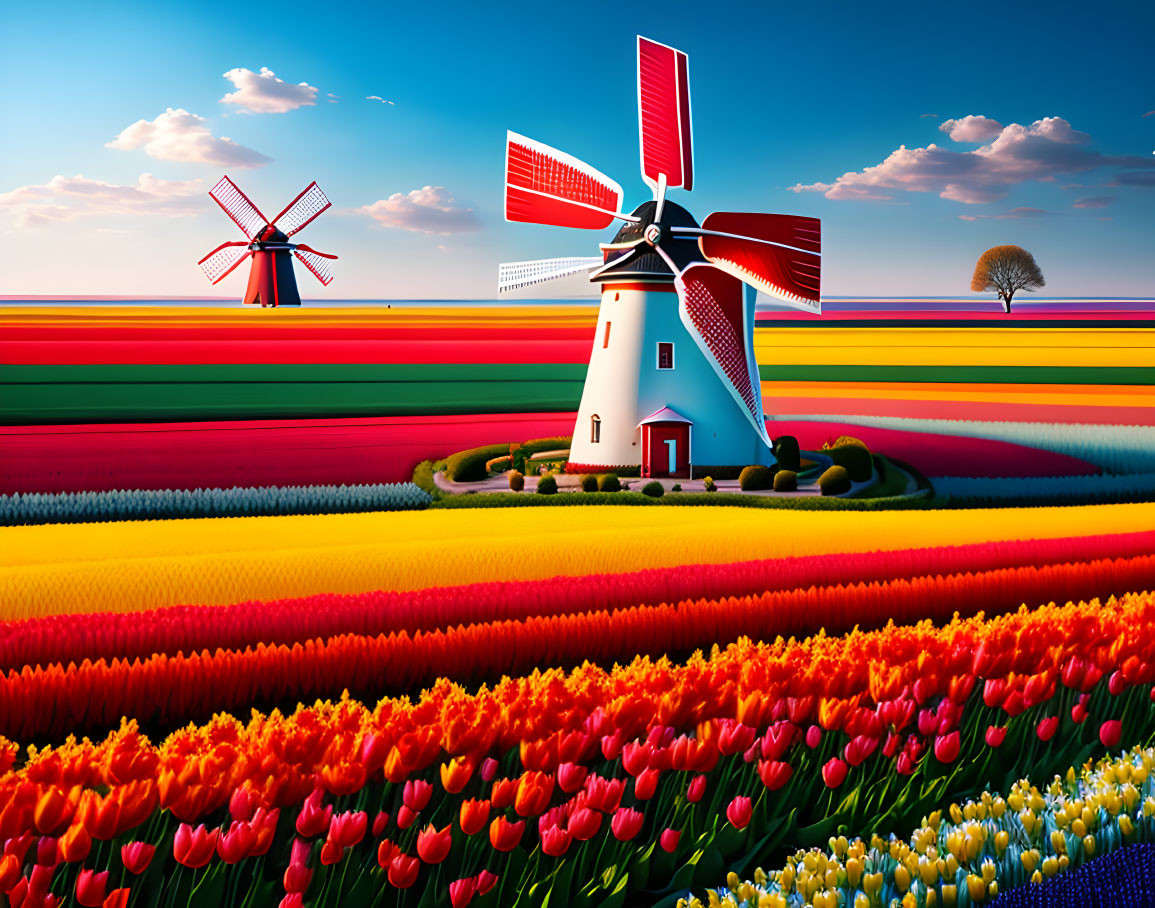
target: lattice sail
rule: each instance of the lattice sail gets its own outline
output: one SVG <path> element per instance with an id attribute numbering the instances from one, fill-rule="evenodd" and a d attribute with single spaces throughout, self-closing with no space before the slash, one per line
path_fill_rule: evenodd
<path id="1" fill-rule="evenodd" d="M 618 184 L 584 162 L 549 146 L 509 131 L 507 139 L 506 182 L 506 220 L 590 229 L 602 229 L 611 224 L 621 209 L 622 191 Z"/>
<path id="2" fill-rule="evenodd" d="M 248 240 L 254 240 L 257 235 L 269 222 L 251 200 L 226 175 L 211 189 L 209 194 L 242 231 Z"/>
<path id="3" fill-rule="evenodd" d="M 727 236 L 703 235 L 699 241 L 702 252 L 714 265 L 746 282 L 756 289 L 803 311 L 820 313 L 821 241 L 820 220 L 813 218 L 772 214 L 720 212 L 709 215 L 703 223 L 703 230 L 717 231 Z"/>
<path id="4" fill-rule="evenodd" d="M 748 337 L 748 312 L 742 281 L 707 264 L 695 262 L 675 278 L 682 323 L 761 437 L 769 444 L 762 412 L 761 394 L 752 344 L 752 338 Z"/>
<path id="5" fill-rule="evenodd" d="M 314 181 L 286 206 L 284 210 L 270 222 L 288 236 L 294 235 L 331 206 L 330 202 L 315 181 Z"/>
<path id="6" fill-rule="evenodd" d="M 204 273 L 212 284 L 216 284 L 235 269 L 241 262 L 251 254 L 247 244 L 239 242 L 224 244 L 211 252 L 198 262 Z"/>
<path id="7" fill-rule="evenodd" d="M 298 248 L 292 252 L 305 266 L 324 286 L 328 286 L 333 280 L 329 262 L 332 257 L 322 255 L 310 250 L 303 250 Z"/>
<path id="8" fill-rule="evenodd" d="M 693 189 L 692 129 L 688 77 L 688 59 L 685 53 L 638 35 L 638 92 L 641 168 L 643 179 L 655 192 L 660 174 L 665 174 L 667 188 Z"/>
<path id="9" fill-rule="evenodd" d="M 601 266 L 603 262 L 602 257 L 571 257 L 499 264 L 499 293 L 516 290 Z"/>

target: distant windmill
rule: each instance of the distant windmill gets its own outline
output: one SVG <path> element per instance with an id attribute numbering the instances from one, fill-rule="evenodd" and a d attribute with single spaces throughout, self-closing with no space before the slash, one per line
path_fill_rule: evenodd
<path id="1" fill-rule="evenodd" d="M 314 180 L 273 219 L 267 219 L 243 192 L 225 175 L 213 188 L 209 194 L 242 231 L 248 240 L 224 243 L 197 262 L 214 286 L 252 255 L 253 260 L 243 304 L 267 307 L 301 305 L 291 257 L 295 255 L 323 285 L 328 286 L 332 280 L 327 260 L 335 260 L 337 256 L 319 252 L 306 245 L 289 243 L 289 239 L 332 205 Z"/>
<path id="2" fill-rule="evenodd" d="M 641 36 L 636 44 L 641 174 L 653 197 L 627 215 L 620 185 L 579 159 L 521 135 L 508 133 L 506 151 L 506 220 L 596 230 L 619 220 L 626 222 L 599 257 L 508 263 L 499 268 L 499 290 L 505 292 L 585 270 L 603 287 L 598 324 L 567 467 L 574 472 L 597 472 L 641 465 L 642 476 L 690 476 L 700 469 L 770 462 L 770 441 L 764 422 L 759 371 L 753 350 L 754 289 L 775 297 L 795 308 L 820 313 L 821 228 L 818 219 L 778 214 L 715 212 L 699 225 L 687 210 L 666 198 L 668 189 L 692 189 L 693 165 L 687 55 Z"/>

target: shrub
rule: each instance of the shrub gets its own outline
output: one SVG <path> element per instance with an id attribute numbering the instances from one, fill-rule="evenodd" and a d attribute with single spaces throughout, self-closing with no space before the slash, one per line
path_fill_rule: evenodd
<path id="1" fill-rule="evenodd" d="M 858 482 L 869 480 L 873 471 L 873 462 L 870 450 L 860 443 L 856 444 L 839 444 L 824 451 L 833 461 L 835 465 L 844 467 L 847 471 L 851 480 Z"/>
<path id="2" fill-rule="evenodd" d="M 459 482 L 479 481 L 487 478 L 486 463 L 492 459 L 506 454 L 508 444 L 497 444 L 483 446 L 456 453 L 449 457 L 446 462 L 446 475 L 449 480 Z"/>
<path id="3" fill-rule="evenodd" d="M 558 490 L 556 478 L 552 475 L 546 475 L 541 478 L 537 485 L 537 493 L 544 495 L 552 495 L 557 493 Z"/>
<path id="4" fill-rule="evenodd" d="M 828 468 L 818 479 L 818 485 L 822 495 L 837 495 L 849 491 L 851 487 L 850 477 L 846 468 L 839 465 L 835 465 Z"/>
<path id="5" fill-rule="evenodd" d="M 597 477 L 597 490 L 601 492 L 617 492 L 621 490 L 621 484 L 617 475 L 612 473 L 602 474 Z"/>
<path id="6" fill-rule="evenodd" d="M 533 454 L 545 451 L 567 449 L 571 446 L 572 436 L 564 437 L 557 437 L 528 440 L 510 451 L 514 468 L 524 471 L 526 462 Z"/>
<path id="7" fill-rule="evenodd" d="M 671 492 L 681 492 L 682 490 L 680 483 L 676 483 L 671 487 Z"/>
<path id="8" fill-rule="evenodd" d="M 524 486 L 524 475 L 518 471 L 514 470 L 509 472 L 508 476 L 510 489 L 515 492 L 519 492 L 523 490 Z"/>
<path id="9" fill-rule="evenodd" d="M 598 491 L 598 477 L 591 474 L 586 474 L 581 476 L 580 481 L 580 486 L 583 492 L 594 492 Z"/>
<path id="10" fill-rule="evenodd" d="M 655 480 L 646 484 L 641 490 L 643 494 L 653 498 L 659 498 L 663 496 L 665 491 L 663 485 L 659 482 Z"/>
<path id="11" fill-rule="evenodd" d="M 783 469 L 777 472 L 774 477 L 773 484 L 774 491 L 780 492 L 797 490 L 797 472 Z"/>
<path id="12" fill-rule="evenodd" d="M 833 447 L 854 446 L 869 450 L 868 446 L 860 439 L 850 436 L 846 436 L 845 435 L 837 438 Z"/>
<path id="13" fill-rule="evenodd" d="M 742 470 L 739 476 L 739 486 L 742 491 L 762 490 L 771 488 L 773 475 L 767 466 L 759 465 L 749 465 Z"/>
<path id="14" fill-rule="evenodd" d="M 703 481 L 705 490 L 707 492 L 717 492 L 717 487 L 712 476 L 706 476 Z"/>
<path id="15" fill-rule="evenodd" d="M 487 472 L 502 472 L 511 468 L 512 463 L 510 455 L 505 455 L 492 459 L 486 462 L 485 467 Z"/>
<path id="16" fill-rule="evenodd" d="M 786 470 L 797 472 L 801 467 L 799 444 L 795 437 L 786 435 L 774 440 L 773 452 L 780 467 Z"/>

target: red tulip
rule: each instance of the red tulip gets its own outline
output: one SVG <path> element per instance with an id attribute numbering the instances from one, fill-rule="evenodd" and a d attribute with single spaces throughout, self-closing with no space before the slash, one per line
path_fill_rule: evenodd
<path id="1" fill-rule="evenodd" d="M 691 803 L 696 803 L 700 801 L 704 795 L 707 785 L 707 778 L 703 773 L 695 777 L 689 784 L 687 790 L 687 800 Z"/>
<path id="2" fill-rule="evenodd" d="M 477 893 L 480 897 L 486 895 L 496 884 L 499 877 L 488 870 L 482 869 L 475 877 L 477 885 Z"/>
<path id="3" fill-rule="evenodd" d="M 130 892 L 130 888 L 124 887 L 113 890 L 108 894 L 102 904 L 102 908 L 127 908 Z"/>
<path id="4" fill-rule="evenodd" d="M 1108 682 L 1108 688 L 1110 693 L 1114 696 L 1119 696 L 1127 688 L 1127 683 L 1123 674 L 1121 671 L 1117 670 L 1110 675 Z"/>
<path id="5" fill-rule="evenodd" d="M 834 789 L 839 787 L 847 777 L 848 771 L 848 766 L 846 762 L 836 757 L 829 760 L 822 768 L 822 776 L 825 783 L 829 788 Z"/>
<path id="6" fill-rule="evenodd" d="M 0 893 L 9 893 L 22 877 L 21 859 L 13 854 L 4 854 L 0 859 Z"/>
<path id="7" fill-rule="evenodd" d="M 934 743 L 934 753 L 939 762 L 946 763 L 951 763 L 957 758 L 960 748 L 960 732 L 956 730 L 948 734 L 937 736 Z"/>
<path id="8" fill-rule="evenodd" d="M 1076 724 L 1082 724 L 1088 717 L 1089 713 L 1086 705 L 1081 700 L 1073 705 L 1071 709 L 1071 715 L 1072 721 Z"/>
<path id="9" fill-rule="evenodd" d="M 70 823 L 79 803 L 80 795 L 79 785 L 67 794 L 63 793 L 57 786 L 52 785 L 41 794 L 36 802 L 33 814 L 33 820 L 36 831 L 42 835 L 55 835 L 63 831 Z"/>
<path id="10" fill-rule="evenodd" d="M 614 813 L 611 822 L 611 829 L 614 836 L 620 841 L 630 841 L 640 832 L 644 819 L 643 814 L 631 808 L 619 808 Z"/>
<path id="11" fill-rule="evenodd" d="M 207 832 L 204 825 L 198 825 L 195 830 L 189 824 L 181 823 L 173 837 L 173 857 L 180 863 L 191 868 L 198 869 L 207 865 L 215 850 L 219 830 L 213 829 L 211 833 Z"/>
<path id="12" fill-rule="evenodd" d="M 377 858 L 379 866 L 383 869 L 388 868 L 394 856 L 402 852 L 393 842 L 388 839 L 384 839 L 379 844 L 377 851 Z"/>
<path id="13" fill-rule="evenodd" d="M 311 849 L 311 843 L 304 839 L 295 838 L 292 844 L 290 863 L 283 876 L 283 886 L 287 893 L 304 893 L 310 884 L 314 871 L 306 865 Z"/>
<path id="14" fill-rule="evenodd" d="M 449 884 L 449 891 L 452 908 L 466 908 L 478 890 L 476 878 L 469 878 L 459 879 Z"/>
<path id="15" fill-rule="evenodd" d="M 376 815 L 373 822 L 371 830 L 374 838 L 381 836 L 389 821 L 390 815 L 384 811 L 379 811 Z"/>
<path id="16" fill-rule="evenodd" d="M 727 807 L 726 814 L 727 818 L 732 825 L 739 830 L 743 829 L 749 824 L 752 814 L 752 802 L 750 798 L 740 796 L 734 798 Z"/>
<path id="17" fill-rule="evenodd" d="M 1113 719 L 1102 723 L 1099 732 L 1099 737 L 1104 747 L 1111 749 L 1116 747 L 1120 742 L 1122 735 L 1121 720 Z"/>
<path id="18" fill-rule="evenodd" d="M 412 886 L 416 881 L 420 867 L 420 863 L 417 859 L 402 853 L 394 856 L 389 866 L 387 877 L 390 884 L 399 889 L 406 889 Z"/>
<path id="19" fill-rule="evenodd" d="M 676 850 L 680 841 L 681 831 L 671 828 L 667 828 L 661 834 L 659 838 L 659 844 L 662 849 L 668 853 L 674 853 Z"/>
<path id="20" fill-rule="evenodd" d="M 139 841 L 135 841 L 124 844 L 121 848 L 122 863 L 128 871 L 134 875 L 139 875 L 149 866 L 155 852 L 155 846 Z"/>
<path id="21" fill-rule="evenodd" d="M 256 845 L 257 834 L 249 822 L 234 821 L 224 833 L 218 835 L 216 846 L 217 853 L 226 864 L 234 864 L 251 855 Z"/>
<path id="22" fill-rule="evenodd" d="M 229 811 L 232 818 L 239 821 L 246 821 L 250 820 L 257 807 L 265 806 L 260 798 L 256 795 L 251 787 L 247 784 L 238 786 L 232 793 L 229 800 Z"/>
<path id="23" fill-rule="evenodd" d="M 603 736 L 600 741 L 600 748 L 604 758 L 608 761 L 616 759 L 622 754 L 624 746 L 624 739 L 620 729 L 616 729 L 612 734 Z"/>
<path id="24" fill-rule="evenodd" d="M 69 827 L 57 841 L 60 860 L 66 863 L 75 863 L 82 862 L 90 853 L 92 846 L 92 838 L 81 822 Z"/>
<path id="25" fill-rule="evenodd" d="M 648 743 L 629 742 L 624 745 L 621 752 L 622 766 L 629 775 L 636 776 L 649 766 L 654 753 L 654 747 Z"/>
<path id="26" fill-rule="evenodd" d="M 1041 719 L 1037 726 L 1037 734 L 1040 740 L 1045 741 L 1051 740 L 1054 736 L 1058 728 L 1059 720 L 1056 716 Z"/>
<path id="27" fill-rule="evenodd" d="M 806 746 L 811 749 L 817 748 L 821 742 L 822 734 L 822 729 L 817 725 L 811 725 L 807 730 L 805 737 Z"/>
<path id="28" fill-rule="evenodd" d="M 562 857 L 567 851 L 572 839 L 572 833 L 558 826 L 550 826 L 541 835 L 541 846 L 543 853 L 552 857 Z"/>
<path id="29" fill-rule="evenodd" d="M 422 780 L 410 780 L 405 783 L 403 790 L 403 803 L 413 811 L 418 812 L 425 808 L 432 796 L 432 787 L 429 783 Z"/>
<path id="30" fill-rule="evenodd" d="M 570 762 L 560 764 L 557 769 L 557 783 L 564 793 L 571 794 L 579 790 L 583 785 L 588 774 L 588 768 L 579 764 Z"/>
<path id="31" fill-rule="evenodd" d="M 492 846 L 499 852 L 509 852 L 519 844 L 523 834 L 525 826 L 524 819 L 513 823 L 508 822 L 503 816 L 499 816 L 491 822 L 489 834 Z"/>
<path id="32" fill-rule="evenodd" d="M 470 836 L 474 835 L 481 831 L 489 821 L 490 809 L 490 800 L 470 799 L 462 802 L 459 812 L 459 825 L 465 835 Z"/>
<path id="33" fill-rule="evenodd" d="M 42 836 L 37 843 L 37 849 L 36 864 L 40 866 L 53 867 L 57 866 L 61 860 L 58 840 L 49 836 Z"/>
<path id="34" fill-rule="evenodd" d="M 985 739 L 987 744 L 993 748 L 997 748 L 1001 746 L 1007 734 L 1007 727 L 990 725 L 985 733 Z"/>
<path id="35" fill-rule="evenodd" d="M 284 896 L 279 904 L 278 908 L 304 908 L 304 903 L 302 893 L 292 892 Z"/>
<path id="36" fill-rule="evenodd" d="M 404 830 L 409 828 L 417 818 L 418 814 L 407 805 L 403 804 L 397 811 L 397 824 L 400 829 Z"/>
<path id="37" fill-rule="evenodd" d="M 430 864 L 438 864 L 445 860 L 450 850 L 451 844 L 451 826 L 447 824 L 442 830 L 438 831 L 431 823 L 417 837 L 417 852 L 423 862 Z"/>
<path id="38" fill-rule="evenodd" d="M 601 828 L 603 815 L 594 809 L 582 808 L 573 813 L 568 822 L 567 826 L 574 838 L 580 841 L 586 841 L 593 838 Z"/>
<path id="39" fill-rule="evenodd" d="M 857 735 L 848 742 L 844 750 L 845 759 L 852 766 L 857 766 L 864 762 L 878 747 L 879 741 L 877 737 L 866 735 Z"/>
<path id="40" fill-rule="evenodd" d="M 641 772 L 634 780 L 634 798 L 640 801 L 645 801 L 651 799 L 654 795 L 656 791 L 656 787 L 660 777 L 660 771 L 651 767 Z"/>
<path id="41" fill-rule="evenodd" d="M 367 812 L 362 811 L 347 812 L 333 816 L 329 828 L 328 839 L 339 847 L 344 848 L 352 847 L 361 842 L 367 830 L 368 822 Z"/>
<path id="42" fill-rule="evenodd" d="M 536 816 L 544 812 L 548 806 L 553 794 L 554 782 L 552 775 L 534 771 L 527 771 L 518 779 L 516 794 L 514 800 L 514 807 L 519 816 L 524 817 Z"/>
<path id="43" fill-rule="evenodd" d="M 327 839 L 323 844 L 319 857 L 320 863 L 324 866 L 330 866 L 340 862 L 344 855 L 345 849 L 331 840 Z"/>
<path id="44" fill-rule="evenodd" d="M 76 898 L 78 903 L 86 908 L 101 908 L 105 899 L 108 876 L 108 871 L 98 873 L 92 870 L 84 869 L 79 872 L 76 882 Z"/>
<path id="45" fill-rule="evenodd" d="M 518 780 L 506 778 L 494 781 L 490 794 L 491 805 L 496 809 L 502 810 L 513 805 L 517 795 Z"/>
<path id="46" fill-rule="evenodd" d="M 440 771 L 442 785 L 446 792 L 453 794 L 461 792 L 472 776 L 474 769 L 473 761 L 466 757 L 456 757 L 448 763 L 442 763 Z"/>
<path id="47" fill-rule="evenodd" d="M 480 776 L 484 782 L 490 782 L 494 779 L 499 768 L 499 763 L 493 758 L 487 757 L 482 763 L 480 769 Z"/>
<path id="48" fill-rule="evenodd" d="M 321 789 L 315 789 L 304 802 L 295 823 L 296 830 L 299 835 L 306 838 L 316 837 L 328 831 L 333 814 L 333 806 L 329 805 L 322 810 L 321 803 L 324 793 Z"/>
<path id="49" fill-rule="evenodd" d="M 21 875 L 14 886 L 8 891 L 9 903 L 12 908 L 22 908 L 27 898 L 29 887 L 29 879 Z"/>
<path id="50" fill-rule="evenodd" d="M 732 721 L 724 721 L 718 737 L 718 748 L 723 756 L 730 756 L 747 750 L 754 742 L 756 730 L 744 724 Z"/>
<path id="51" fill-rule="evenodd" d="M 769 790 L 774 791 L 780 789 L 788 783 L 792 776 L 793 769 L 788 762 L 760 760 L 758 766 L 758 773 L 763 783 Z"/>

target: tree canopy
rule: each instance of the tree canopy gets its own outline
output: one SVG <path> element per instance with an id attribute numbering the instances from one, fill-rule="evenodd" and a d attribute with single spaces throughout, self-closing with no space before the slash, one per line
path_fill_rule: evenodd
<path id="1" fill-rule="evenodd" d="M 1018 290 L 1032 291 L 1045 285 L 1045 279 L 1032 254 L 1021 247 L 1014 245 L 1003 245 L 990 248 L 979 257 L 971 282 L 971 291 L 981 292 L 994 290 L 998 292 L 1007 312 L 1011 312 L 1011 300 Z"/>

